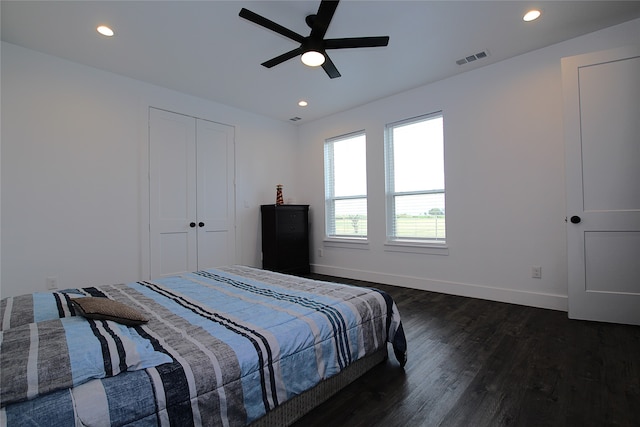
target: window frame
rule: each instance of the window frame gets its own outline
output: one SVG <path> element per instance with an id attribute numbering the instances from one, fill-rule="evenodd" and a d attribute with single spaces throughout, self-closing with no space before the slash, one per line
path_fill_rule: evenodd
<path id="1" fill-rule="evenodd" d="M 364 137 L 365 143 L 364 158 L 366 175 L 366 157 L 367 153 L 366 136 L 365 129 L 348 133 L 326 139 L 323 146 L 324 164 L 324 172 L 325 176 L 324 181 L 325 227 L 325 246 L 348 247 L 365 248 L 368 243 L 368 235 L 369 231 L 367 223 L 366 233 L 362 235 L 351 235 L 337 234 L 335 230 L 336 226 L 335 217 L 335 202 L 338 200 L 351 200 L 364 199 L 366 207 L 368 221 L 368 183 L 365 177 L 365 194 L 342 196 L 335 196 L 335 193 L 328 194 L 335 189 L 335 167 L 333 147 L 335 143 L 358 137 Z"/>
<path id="2" fill-rule="evenodd" d="M 396 192 L 394 188 L 395 174 L 395 157 L 392 133 L 395 128 L 412 124 L 440 118 L 443 124 L 443 148 L 443 172 L 445 163 L 444 148 L 444 114 L 442 110 L 385 124 L 384 144 L 385 190 L 386 216 L 386 234 L 385 251 L 420 253 L 442 255 L 448 255 L 448 246 L 446 220 L 445 221 L 445 238 L 399 237 L 394 233 L 396 216 L 395 207 L 395 197 L 400 196 L 442 194 L 446 202 L 446 182 L 443 189 L 416 190 Z"/>

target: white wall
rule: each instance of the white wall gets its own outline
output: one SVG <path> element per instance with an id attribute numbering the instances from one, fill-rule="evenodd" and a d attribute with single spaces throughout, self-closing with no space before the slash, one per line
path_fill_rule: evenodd
<path id="1" fill-rule="evenodd" d="M 294 154 L 298 130 L 291 124 L 273 120 L 19 47 L 2 42 L 1 75 L 2 142 L 1 171 L 1 293 L 3 297 L 45 289 L 47 276 L 56 276 L 60 288 L 133 281 L 144 278 L 148 271 L 148 249 L 143 245 L 148 215 L 148 202 L 145 178 L 148 127 L 147 110 L 149 105 L 235 126 L 238 263 L 257 266 L 261 265 L 259 243 L 259 204 L 275 203 L 275 184 L 284 183 L 287 197 L 295 198 L 299 191 L 294 176 Z"/>
<path id="2" fill-rule="evenodd" d="M 566 217 L 562 107 L 561 58 L 640 42 L 640 20 L 635 20 L 384 99 L 300 126 L 300 162 L 307 165 L 299 177 L 312 196 L 312 264 L 315 272 L 456 294 L 563 310 L 567 309 L 567 266 L 565 224 Z M 384 124 L 440 110 L 444 112 L 446 197 L 448 256 L 384 252 L 385 220 L 383 134 Z M 366 250 L 329 247 L 324 245 L 323 176 L 323 142 L 327 138 L 363 129 L 367 132 L 368 194 L 369 200 L 369 244 Z M 533 265 L 542 266 L 542 279 L 530 278 Z M 319 256 L 317 248 L 323 248 L 323 257 Z"/>
<path id="3" fill-rule="evenodd" d="M 274 202 L 276 182 L 285 184 L 285 198 L 311 204 L 313 269 L 318 272 L 432 290 L 566 310 L 567 280 L 565 222 L 564 160 L 560 58 L 640 42 L 640 20 L 636 20 L 467 73 L 300 126 L 294 126 L 11 45 L 2 42 L 1 72 L 2 151 L 1 156 L 1 297 L 45 289 L 46 276 L 56 276 L 60 288 L 143 279 L 146 259 L 143 244 L 145 209 L 144 190 L 146 111 L 150 105 L 236 126 L 237 225 L 238 263 L 260 266 L 259 204 Z M 448 256 L 389 253 L 384 251 L 383 130 L 386 123 L 442 109 L 445 114 Z M 323 139 L 362 128 L 368 132 L 370 242 L 368 250 L 325 248 L 323 258 L 316 256 L 323 239 Z M 542 279 L 530 279 L 531 265 L 542 265 Z"/>

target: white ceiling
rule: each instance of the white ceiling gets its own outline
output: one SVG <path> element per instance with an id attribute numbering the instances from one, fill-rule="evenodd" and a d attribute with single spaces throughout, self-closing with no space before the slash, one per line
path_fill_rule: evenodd
<path id="1" fill-rule="evenodd" d="M 305 36 L 310 32 L 303 18 L 318 11 L 318 1 L 13 1 L 1 0 L 1 34 L 4 41 L 263 115 L 283 120 L 298 116 L 302 123 L 568 39 L 609 26 L 640 17 L 640 1 L 364 1 L 344 0 L 339 4 L 325 38 L 333 38 L 389 35 L 388 47 L 336 50 L 328 52 L 343 77 L 330 80 L 321 68 L 307 68 L 296 57 L 269 70 L 260 63 L 297 47 L 295 42 L 239 17 L 238 12 L 244 7 Z M 489 57 L 463 66 L 456 65 L 456 60 L 484 50 L 488 51 Z M 543 14 L 537 21 L 526 23 L 520 18 L 531 7 L 540 8 Z M 108 24 L 116 31 L 115 37 L 105 39 L 94 30 L 100 24 Z M 300 98 L 309 101 L 307 108 L 296 106 Z"/>

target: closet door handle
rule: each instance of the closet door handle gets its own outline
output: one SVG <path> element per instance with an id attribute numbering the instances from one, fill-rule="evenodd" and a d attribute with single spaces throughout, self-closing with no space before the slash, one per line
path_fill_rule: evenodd
<path id="1" fill-rule="evenodd" d="M 194 228 L 196 225 L 196 223 L 194 222 L 192 222 L 188 225 L 192 228 Z"/>
<path id="2" fill-rule="evenodd" d="M 205 223 L 204 222 L 200 222 L 198 223 L 199 227 L 204 227 Z"/>

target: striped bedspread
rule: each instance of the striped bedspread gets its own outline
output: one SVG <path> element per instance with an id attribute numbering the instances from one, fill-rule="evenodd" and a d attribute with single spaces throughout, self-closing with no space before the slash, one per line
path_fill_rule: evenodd
<path id="1" fill-rule="evenodd" d="M 129 425 L 144 426 L 244 426 L 266 414 L 278 405 L 334 375 L 355 361 L 391 343 L 397 360 L 403 366 L 406 360 L 406 343 L 398 310 L 389 296 L 378 290 L 317 281 L 241 266 L 232 266 L 148 281 L 35 294 L 3 299 L 1 306 L 0 364 L 1 392 L 0 425 L 17 426 Z M 77 316 L 69 300 L 80 295 L 106 297 L 128 305 L 151 319 L 142 326 L 127 327 L 110 321 L 94 321 Z"/>

